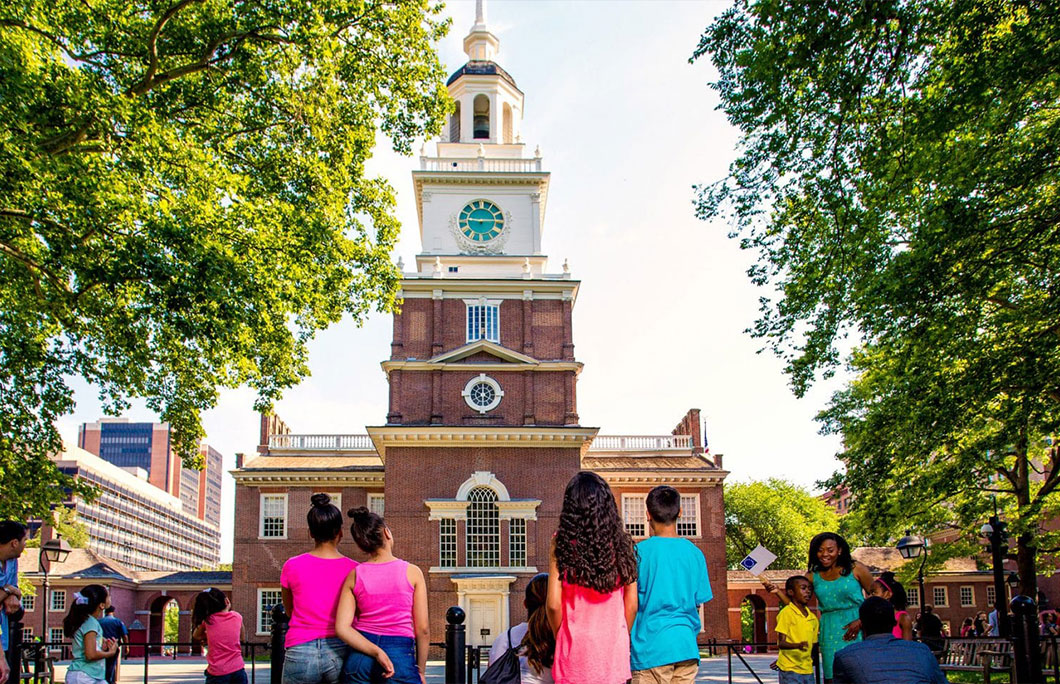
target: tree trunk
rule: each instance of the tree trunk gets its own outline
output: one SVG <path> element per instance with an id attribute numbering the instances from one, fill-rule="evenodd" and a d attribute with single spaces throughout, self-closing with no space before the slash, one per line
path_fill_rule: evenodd
<path id="1" fill-rule="evenodd" d="M 1017 552 L 1016 556 L 1017 570 L 1020 580 L 1019 591 L 1023 594 L 1032 598 L 1037 602 L 1037 574 L 1036 569 L 1037 549 L 1034 541 L 1035 536 L 1031 534 L 1021 534 L 1017 540 Z"/>

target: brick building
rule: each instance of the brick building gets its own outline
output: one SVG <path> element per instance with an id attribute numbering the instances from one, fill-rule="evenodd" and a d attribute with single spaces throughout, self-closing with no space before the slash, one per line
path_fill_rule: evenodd
<path id="1" fill-rule="evenodd" d="M 266 608 L 279 600 L 279 575 L 284 560 L 309 548 L 305 517 L 313 492 L 331 492 L 345 509 L 364 504 L 384 514 L 396 540 L 395 553 L 420 566 L 428 579 L 433 639 L 442 637 L 445 608 L 459 603 L 467 611 L 469 643 L 488 643 L 511 624 L 523 620 L 522 594 L 530 577 L 547 569 L 549 540 L 557 527 L 565 484 L 579 469 L 597 471 L 611 484 L 628 529 L 638 538 L 646 535 L 644 502 L 647 491 L 660 482 L 675 485 L 684 497 L 679 532 L 696 542 L 707 558 L 716 598 L 704 607 L 704 638 L 728 635 L 722 483 L 726 475 L 719 456 L 705 454 L 698 410 L 689 411 L 671 433 L 654 436 L 598 436 L 598 428 L 585 426 L 577 409 L 576 390 L 582 364 L 575 356 L 573 314 L 579 286 L 565 263 L 560 273 L 550 273 L 541 246 L 550 176 L 538 152 L 528 157 L 519 133 L 524 97 L 512 77 L 492 60 L 500 44 L 480 15 L 463 44 L 470 60 L 449 79 L 448 88 L 457 106 L 435 156 L 422 156 L 413 177 L 422 246 L 413 271 L 402 275 L 402 311 L 394 316 L 392 347 L 382 364 L 390 389 L 384 424 L 367 427 L 364 434 L 294 435 L 277 415 L 263 415 L 257 455 L 237 458 L 233 582 L 235 607 L 260 634 L 270 626 Z"/>

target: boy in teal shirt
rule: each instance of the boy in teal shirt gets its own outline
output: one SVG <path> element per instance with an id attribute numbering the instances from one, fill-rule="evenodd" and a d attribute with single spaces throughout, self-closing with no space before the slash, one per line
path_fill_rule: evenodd
<path id="1" fill-rule="evenodd" d="M 693 683 L 698 672 L 699 654 L 697 636 L 701 628 L 698 606 L 713 598 L 704 555 L 691 541 L 677 536 L 676 522 L 680 514 L 680 494 L 672 487 L 663 485 L 653 488 L 647 497 L 648 520 L 652 536 L 638 544 L 638 611 L 631 633 L 631 654 L 632 684 L 653 684 L 660 682 L 687 684 Z"/>

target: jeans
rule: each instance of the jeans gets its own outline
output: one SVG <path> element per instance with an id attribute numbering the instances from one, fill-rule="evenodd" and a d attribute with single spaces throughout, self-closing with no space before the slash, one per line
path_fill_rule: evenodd
<path id="1" fill-rule="evenodd" d="M 247 684 L 248 678 L 245 669 L 241 669 L 225 675 L 212 675 L 208 672 L 205 673 L 205 684 Z"/>
<path id="2" fill-rule="evenodd" d="M 411 637 L 375 635 L 361 631 L 362 636 L 380 647 L 390 659 L 394 668 L 394 675 L 389 678 L 384 678 L 382 668 L 375 659 L 359 651 L 351 650 L 346 660 L 345 669 L 345 684 L 422 684 L 416 659 L 415 640 Z"/>
<path id="3" fill-rule="evenodd" d="M 812 674 L 803 674 L 782 670 L 778 670 L 779 678 L 779 684 L 815 684 L 815 676 Z"/>
<path id="4" fill-rule="evenodd" d="M 286 650 L 282 679 L 282 684 L 341 684 L 343 665 L 349 650 L 343 641 L 336 637 L 328 637 L 314 640 L 293 646 Z"/>

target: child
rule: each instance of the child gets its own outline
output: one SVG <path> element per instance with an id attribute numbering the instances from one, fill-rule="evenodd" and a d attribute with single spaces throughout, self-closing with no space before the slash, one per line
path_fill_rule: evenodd
<path id="1" fill-rule="evenodd" d="M 785 584 L 785 595 L 790 601 L 778 614 L 776 628 L 779 652 L 777 663 L 780 684 L 814 684 L 815 680 L 813 670 L 812 647 L 817 642 L 819 626 L 817 616 L 806 607 L 813 595 L 813 586 L 805 576 L 796 575 L 788 578 Z"/>
<path id="2" fill-rule="evenodd" d="M 75 592 L 69 611 L 63 621 L 63 631 L 65 636 L 73 641 L 73 659 L 69 666 L 65 680 L 67 684 L 105 684 L 105 659 L 116 654 L 118 647 L 115 639 L 104 639 L 100 642 L 102 631 L 99 621 L 110 602 L 106 587 L 94 584 L 85 586 L 80 592 Z"/>
<path id="3" fill-rule="evenodd" d="M 880 597 L 891 602 L 894 608 L 896 624 L 892 632 L 894 637 L 899 639 L 912 640 L 913 636 L 912 620 L 907 611 L 907 594 L 901 583 L 897 581 L 893 572 L 883 572 L 874 581 L 871 595 Z"/>
<path id="4" fill-rule="evenodd" d="M 355 542 L 370 557 L 350 572 L 342 588 L 338 605 L 336 628 L 339 637 L 354 649 L 347 657 L 344 671 L 346 684 L 426 684 L 425 671 L 430 639 L 426 584 L 421 568 L 393 556 L 394 539 L 383 518 L 365 507 L 350 509 L 348 515 L 352 518 L 351 533 Z"/>
<path id="5" fill-rule="evenodd" d="M 559 526 L 551 547 L 546 609 L 550 624 L 556 635 L 556 647 L 552 675 L 556 684 L 624 684 L 631 676 L 629 652 L 629 631 L 637 612 L 637 561 L 635 548 L 619 517 L 614 497 L 607 483 L 595 473 L 579 472 L 570 481 L 565 491 Z"/>
<path id="6" fill-rule="evenodd" d="M 241 643 L 244 639 L 243 622 L 240 613 L 231 610 L 230 601 L 220 589 L 209 588 L 199 593 L 194 603 L 192 615 L 193 640 L 200 641 L 205 640 L 208 647 L 207 655 L 206 684 L 246 684 L 247 680 L 242 654 Z"/>
<path id="7" fill-rule="evenodd" d="M 491 665 L 507 652 L 510 643 L 519 648 L 520 684 L 553 684 L 551 669 L 554 658 L 555 646 L 555 636 L 548 622 L 545 605 L 547 599 L 548 573 L 539 573 L 532 578 L 525 590 L 524 606 L 527 611 L 527 621 L 514 626 L 496 638 L 490 649 L 489 661 Z"/>
<path id="8" fill-rule="evenodd" d="M 680 494 L 673 487 L 662 485 L 651 490 L 646 498 L 647 516 L 652 536 L 638 544 L 638 609 L 631 636 L 632 684 L 648 684 L 663 681 L 681 684 L 694 682 L 698 672 L 699 650 L 696 638 L 701 628 L 698 606 L 713 599 L 704 555 L 695 545 L 677 535 L 676 522 L 680 514 Z"/>

